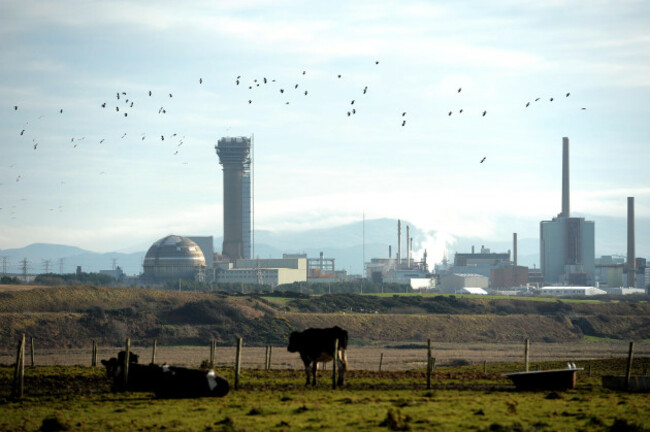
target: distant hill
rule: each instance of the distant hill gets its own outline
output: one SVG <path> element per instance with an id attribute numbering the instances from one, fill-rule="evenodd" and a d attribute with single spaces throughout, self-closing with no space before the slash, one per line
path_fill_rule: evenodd
<path id="1" fill-rule="evenodd" d="M 304 253 L 316 259 L 322 251 L 326 258 L 334 258 L 336 269 L 344 269 L 353 274 L 361 274 L 364 258 L 367 263 L 373 257 L 387 258 L 391 245 L 393 258 L 397 252 L 397 220 L 385 218 L 354 222 L 334 227 L 297 231 L 276 231 L 256 230 L 254 255 L 262 258 L 281 257 L 283 253 Z M 0 250 L 0 259 L 7 256 L 7 270 L 11 273 L 21 273 L 20 261 L 27 258 L 29 273 L 40 273 L 45 271 L 45 260 L 49 260 L 49 270 L 58 273 L 62 262 L 64 273 L 74 272 L 79 265 L 84 271 L 93 272 L 112 268 L 114 261 L 126 274 L 138 274 L 142 272 L 142 263 L 148 247 L 125 249 L 121 252 L 98 253 L 72 246 L 36 243 L 23 248 Z M 429 255 L 428 263 L 430 268 L 442 258 L 443 248 L 451 262 L 456 252 L 470 252 L 473 245 L 478 253 L 482 245 L 494 252 L 512 252 L 512 233 L 497 241 L 487 240 L 476 237 L 453 237 L 449 243 L 435 241 L 436 232 L 427 232 L 402 219 L 402 256 L 405 258 L 406 226 L 410 224 L 410 234 L 413 239 L 414 258 L 420 260 L 425 247 Z M 613 218 L 601 217 L 596 220 L 596 256 L 626 253 L 626 224 L 624 218 Z M 539 239 L 520 236 L 518 240 L 518 261 L 520 265 L 539 268 Z M 650 256 L 650 219 L 636 217 L 637 256 Z M 215 251 L 221 251 L 222 237 L 214 237 Z M 183 236 L 187 233 L 175 233 Z M 153 238 L 152 244 L 159 238 Z"/>

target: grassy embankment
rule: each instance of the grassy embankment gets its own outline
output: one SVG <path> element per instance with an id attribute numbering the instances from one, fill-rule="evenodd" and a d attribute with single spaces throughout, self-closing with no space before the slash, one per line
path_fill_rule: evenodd
<path id="1" fill-rule="evenodd" d="M 633 302 L 511 298 L 429 295 L 329 295 L 284 299 L 199 292 L 185 292 L 87 286 L 38 288 L 0 292 L 0 348 L 14 345 L 20 334 L 24 333 L 39 340 L 39 346 L 51 348 L 90 346 L 93 340 L 104 346 L 118 346 L 127 337 L 143 342 L 155 339 L 165 345 L 201 345 L 214 338 L 222 345 L 233 345 L 238 337 L 243 337 L 248 346 L 283 345 L 290 331 L 311 327 L 325 327 L 337 324 L 347 329 L 354 344 L 433 340 L 437 342 L 519 342 L 526 338 L 536 342 L 576 342 L 586 337 L 637 340 L 650 339 L 650 303 L 641 301 Z"/>

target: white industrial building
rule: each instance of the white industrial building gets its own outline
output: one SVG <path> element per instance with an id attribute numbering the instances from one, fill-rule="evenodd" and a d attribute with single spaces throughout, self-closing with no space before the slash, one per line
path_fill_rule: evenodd
<path id="1" fill-rule="evenodd" d="M 489 278 L 479 274 L 468 273 L 466 274 L 451 274 L 445 275 L 440 278 L 440 291 L 443 293 L 453 293 L 457 294 L 461 293 L 464 288 L 481 288 L 486 289 L 489 285 Z"/>
<path id="2" fill-rule="evenodd" d="M 285 284 L 290 284 L 296 282 L 305 282 L 307 279 L 307 258 L 285 258 L 279 259 L 237 259 L 234 264 L 227 262 L 220 263 L 214 270 L 214 281 L 218 283 L 238 283 L 267 285 L 273 287 Z"/>
<path id="3" fill-rule="evenodd" d="M 541 296 L 586 296 L 603 295 L 608 293 L 603 290 L 594 287 L 586 286 L 550 286 L 541 288 Z"/>

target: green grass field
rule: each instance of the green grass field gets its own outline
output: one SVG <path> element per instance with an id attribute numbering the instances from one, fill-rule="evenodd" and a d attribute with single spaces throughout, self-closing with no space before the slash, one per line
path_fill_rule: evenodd
<path id="1" fill-rule="evenodd" d="M 241 378 L 241 388 L 220 399 L 158 400 L 148 393 L 111 393 L 102 368 L 62 367 L 26 368 L 26 396 L 21 402 L 8 398 L 8 388 L 13 372 L 9 367 L 0 368 L 0 430 L 93 430 L 241 431 L 276 430 L 364 430 L 577 431 L 644 430 L 650 423 L 650 394 L 635 394 L 609 391 L 600 387 L 600 375 L 621 370 L 622 360 L 594 361 L 594 374 L 580 373 L 576 389 L 563 392 L 516 392 L 508 380 L 500 375 L 521 365 L 504 364 L 491 366 L 491 374 L 484 375 L 479 365 L 436 369 L 430 390 L 425 389 L 425 372 L 419 371 L 381 373 L 350 370 L 345 388 L 332 390 L 329 372 L 320 372 L 318 385 L 314 388 L 304 386 L 304 372 L 297 370 L 243 370 Z M 232 369 L 220 370 L 232 382 Z M 534 365 L 546 369 L 558 366 L 549 363 Z"/>

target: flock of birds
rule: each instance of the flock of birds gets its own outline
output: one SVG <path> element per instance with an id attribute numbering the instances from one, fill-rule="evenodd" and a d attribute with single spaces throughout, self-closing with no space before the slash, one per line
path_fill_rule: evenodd
<path id="1" fill-rule="evenodd" d="M 127 91 L 117 90 L 113 97 L 107 98 L 99 104 L 99 108 L 125 119 L 130 119 L 129 115 L 134 113 L 140 105 L 140 95 L 147 99 L 149 103 L 141 105 L 151 107 L 154 100 L 158 116 L 165 116 L 174 98 L 174 92 L 163 92 L 162 96 L 151 90 L 139 95 Z M 248 105 L 254 105 L 255 97 L 254 91 L 260 88 L 269 87 L 272 92 L 276 93 L 284 105 L 289 105 L 297 97 L 310 97 L 308 83 L 304 80 L 296 80 L 286 85 L 280 84 L 276 79 L 263 76 L 246 80 L 240 74 L 234 78 L 234 85 L 239 88 L 246 89 L 250 92 L 246 99 Z M 351 118 L 357 115 L 359 107 L 363 104 L 363 97 L 369 93 L 369 87 L 365 85 L 357 90 L 357 95 L 350 95 L 349 103 L 343 110 L 344 116 Z M 179 155 L 180 148 L 185 142 L 185 136 L 175 132 L 152 134 L 162 142 L 171 143 L 174 157 Z M 29 138 L 29 132 L 35 124 L 28 121 L 20 127 L 19 136 Z M 70 137 L 70 143 L 74 149 L 86 140 L 86 136 Z M 457 115 L 468 115 L 464 108 L 456 108 L 448 111 L 448 116 Z M 407 124 L 407 111 L 401 111 L 398 124 L 405 128 Z M 39 140 L 34 133 L 31 144 L 34 151 L 39 149 Z M 542 97 L 538 97 L 525 103 L 524 108 L 528 108 L 533 104 L 541 101 Z M 142 132 L 138 138 L 141 142 L 147 139 L 151 134 Z M 483 109 L 478 111 L 482 118 L 487 117 L 488 109 Z M 299 73 L 300 78 L 306 78 L 308 74 L 307 69 Z M 64 115 L 64 108 L 58 108 L 57 115 Z M 487 161 L 487 156 L 483 156 L 478 163 L 482 164 Z M 342 80 L 344 75 L 338 72 L 335 79 Z M 102 144 L 107 141 L 107 137 L 101 137 L 98 142 Z M 17 104 L 12 106 L 15 112 L 19 112 L 20 108 Z M 200 86 L 205 83 L 202 77 L 197 79 Z M 17 175 L 15 181 L 19 183 L 23 175 Z M 455 92 L 460 95 L 464 88 L 460 87 Z M 121 139 L 127 138 L 127 133 L 123 132 Z M 378 66 L 380 60 L 375 60 L 373 65 Z M 564 96 L 567 98 L 572 94 L 568 91 Z M 556 98 L 550 97 L 548 101 L 553 102 Z M 39 120 L 45 116 L 41 115 L 35 120 Z M 106 174 L 104 170 L 98 174 Z"/>

